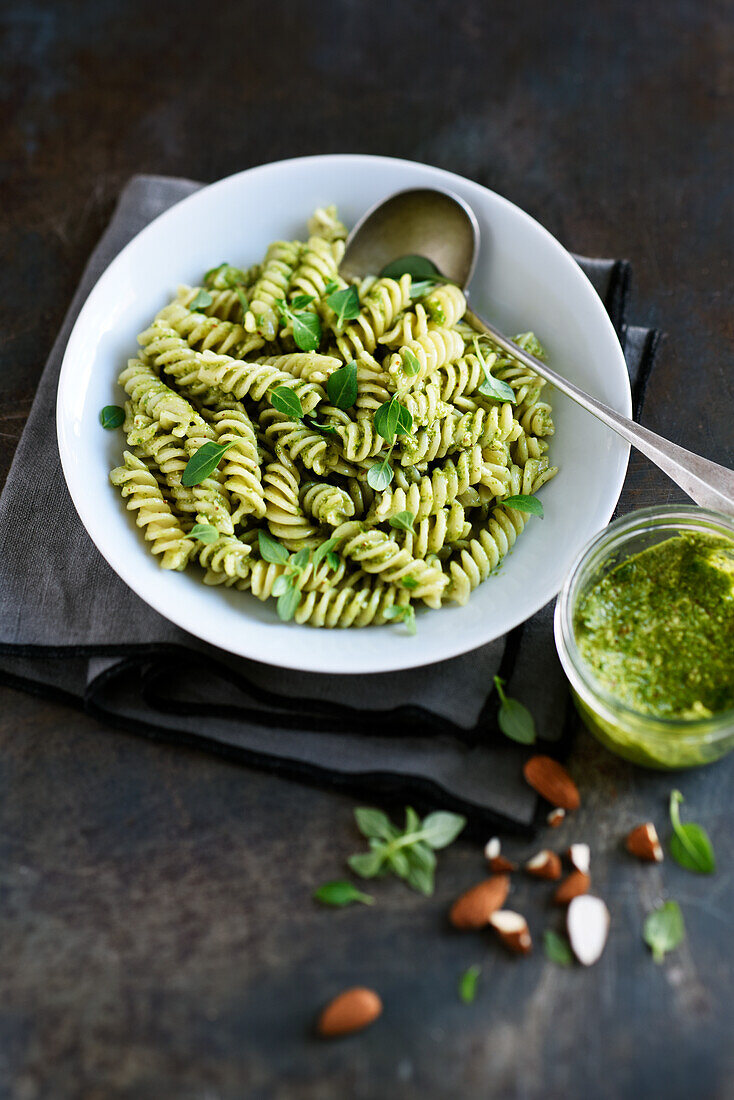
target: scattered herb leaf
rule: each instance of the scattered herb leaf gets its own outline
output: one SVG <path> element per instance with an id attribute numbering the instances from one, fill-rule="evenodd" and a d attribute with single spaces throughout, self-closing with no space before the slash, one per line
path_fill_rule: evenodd
<path id="1" fill-rule="evenodd" d="M 339 284 L 336 280 L 329 280 L 326 285 L 324 289 L 324 294 L 327 296 L 334 292 L 338 288 Z"/>
<path id="2" fill-rule="evenodd" d="M 343 907 L 356 902 L 368 905 L 374 904 L 374 898 L 358 889 L 351 883 L 347 881 L 332 881 L 324 884 L 314 891 L 312 897 L 323 904 L 334 907 Z"/>
<path id="3" fill-rule="evenodd" d="M 215 541 L 219 538 L 219 532 L 214 526 L 207 524 L 196 523 L 190 532 L 190 536 L 198 539 L 205 544 L 209 544 Z"/>
<path id="4" fill-rule="evenodd" d="M 519 494 L 504 499 L 499 502 L 504 506 L 509 507 L 535 515 L 542 519 L 544 516 L 543 504 L 535 495 Z"/>
<path id="5" fill-rule="evenodd" d="M 360 314 L 360 304 L 357 289 L 353 284 L 345 289 L 336 291 L 327 297 L 326 302 L 337 315 L 337 326 L 341 328 L 345 321 L 355 319 Z"/>
<path id="6" fill-rule="evenodd" d="M 318 314 L 311 312 L 294 312 L 283 299 L 279 299 L 277 303 L 283 318 L 291 323 L 294 341 L 302 351 L 314 351 L 318 348 L 321 338 L 321 324 Z"/>
<path id="7" fill-rule="evenodd" d="M 331 551 L 338 545 L 340 540 L 337 538 L 333 538 L 327 540 L 319 545 L 313 552 L 313 561 L 314 567 L 318 566 L 323 559 L 328 556 Z"/>
<path id="8" fill-rule="evenodd" d="M 392 442 L 395 436 L 398 423 L 399 411 L 399 404 L 396 397 L 392 397 L 381 405 L 374 413 L 374 424 L 375 428 L 380 435 L 389 442 Z"/>
<path id="9" fill-rule="evenodd" d="M 414 528 L 413 526 L 415 517 L 413 513 L 407 510 L 398 513 L 389 519 L 389 525 L 395 529 L 413 532 Z"/>
<path id="10" fill-rule="evenodd" d="M 340 563 L 339 555 L 332 551 L 327 553 L 327 563 L 330 567 L 332 569 L 336 571 L 339 567 Z"/>
<path id="11" fill-rule="evenodd" d="M 109 405 L 102 408 L 99 415 L 99 419 L 102 427 L 108 430 L 116 429 L 123 424 L 125 417 L 124 409 L 116 405 Z"/>
<path id="12" fill-rule="evenodd" d="M 314 301 L 314 297 L 310 295 L 303 294 L 295 296 L 290 304 L 290 308 L 297 310 L 302 310 Z"/>
<path id="13" fill-rule="evenodd" d="M 391 278 L 397 280 L 404 274 L 409 274 L 412 280 L 435 280 L 441 277 L 437 267 L 430 259 L 419 255 L 411 254 L 399 258 L 386 265 L 380 272 L 381 278 Z"/>
<path id="14" fill-rule="evenodd" d="M 188 309 L 191 311 L 197 311 L 209 306 L 213 301 L 213 296 L 204 288 L 198 290 L 197 294 L 195 296 L 188 304 Z"/>
<path id="15" fill-rule="evenodd" d="M 198 485 L 213 473 L 225 452 L 233 445 L 233 441 L 223 444 L 218 444 L 208 440 L 189 459 L 183 471 L 181 481 L 184 486 L 191 487 Z"/>
<path id="16" fill-rule="evenodd" d="M 437 279 L 425 279 L 427 280 L 416 281 L 412 281 L 410 291 L 410 298 L 415 299 L 424 296 L 435 288 L 437 283 Z"/>
<path id="17" fill-rule="evenodd" d="M 459 995 L 462 1002 L 466 1004 L 471 1004 L 475 1000 L 477 989 L 478 980 L 481 973 L 481 967 L 475 964 L 470 967 L 460 976 L 458 989 Z"/>
<path id="18" fill-rule="evenodd" d="M 684 868 L 702 874 L 709 874 L 715 872 L 715 858 L 712 844 L 705 830 L 699 825 L 692 823 L 681 824 L 678 806 L 685 800 L 679 790 L 672 790 L 670 797 L 669 811 L 674 833 L 670 841 L 670 849 L 672 857 Z"/>
<path id="19" fill-rule="evenodd" d="M 645 942 L 651 949 L 654 961 L 662 964 L 666 953 L 671 951 L 679 945 L 685 937 L 685 927 L 680 907 L 676 901 L 670 900 L 646 916 L 643 928 L 643 937 Z"/>
<path id="20" fill-rule="evenodd" d="M 536 739 L 536 731 L 533 718 L 529 710 L 517 700 L 507 697 L 503 686 L 505 682 L 498 676 L 494 676 L 494 681 L 500 700 L 500 706 L 498 712 L 498 723 L 502 732 L 512 740 L 524 744 L 533 744 Z"/>
<path id="21" fill-rule="evenodd" d="M 398 412 L 397 435 L 409 435 L 412 429 L 413 421 L 412 415 L 406 407 L 398 403 Z"/>
<path id="22" fill-rule="evenodd" d="M 310 427 L 327 434 L 334 434 L 338 431 L 335 425 L 324 423 L 320 423 L 314 420 L 308 420 L 304 422 Z"/>
<path id="23" fill-rule="evenodd" d="M 332 405 L 340 409 L 345 410 L 351 407 L 357 399 L 358 389 L 357 364 L 353 361 L 346 364 L 328 377 L 326 386 L 329 399 Z"/>
<path id="24" fill-rule="evenodd" d="M 485 357 L 482 352 L 478 337 L 475 337 L 473 342 L 476 356 L 480 361 L 484 370 L 485 378 L 478 388 L 478 392 L 489 398 L 505 402 L 515 403 L 516 399 L 514 391 L 510 385 L 492 375 Z M 493 354 L 492 361 L 495 358 Z"/>
<path id="25" fill-rule="evenodd" d="M 446 811 L 435 811 L 423 819 L 422 826 L 423 838 L 430 848 L 438 850 L 448 846 L 456 839 L 466 824 L 466 818 Z"/>
<path id="26" fill-rule="evenodd" d="M 304 415 L 302 404 L 299 396 L 289 386 L 281 385 L 270 390 L 270 394 L 272 406 L 278 411 L 294 419 L 302 419 Z"/>
<path id="27" fill-rule="evenodd" d="M 415 354 L 409 348 L 405 347 L 401 349 L 401 356 L 404 373 L 409 376 L 414 376 L 418 374 L 421 368 L 420 362 Z"/>
<path id="28" fill-rule="evenodd" d="M 543 938 L 545 955 L 551 961 L 561 966 L 572 966 L 574 957 L 569 942 L 565 937 L 550 929 L 546 929 Z"/>
<path id="29" fill-rule="evenodd" d="M 381 462 L 373 464 L 367 471 L 367 480 L 369 485 L 376 491 L 383 491 L 388 487 L 393 478 L 393 471 L 389 462 L 389 456 L 386 456 Z"/>
<path id="30" fill-rule="evenodd" d="M 290 562 L 290 565 L 297 570 L 300 571 L 307 565 L 310 557 L 310 550 L 307 548 L 302 548 L 294 554 Z"/>
<path id="31" fill-rule="evenodd" d="M 281 574 L 274 580 L 271 591 L 274 596 L 279 596 L 288 590 L 291 585 L 292 578 L 285 574 Z"/>
<path id="32" fill-rule="evenodd" d="M 415 636 L 417 630 L 415 620 L 415 613 L 412 605 L 393 605 L 384 611 L 385 618 L 400 622 L 404 622 L 408 633 Z"/>
<path id="33" fill-rule="evenodd" d="M 273 564 L 284 564 L 288 561 L 289 555 L 288 551 L 275 539 L 267 532 L 263 530 L 258 530 L 258 541 L 260 556 L 267 562 Z"/>
<path id="34" fill-rule="evenodd" d="M 276 607 L 278 615 L 281 620 L 286 622 L 291 620 L 294 616 L 299 604 L 301 596 L 301 592 L 294 584 L 290 584 L 287 589 L 278 596 Z"/>
<path id="35" fill-rule="evenodd" d="M 241 270 L 225 262 L 209 270 L 204 277 L 204 282 L 207 287 L 219 290 L 236 288 L 240 284 L 244 283 L 246 279 L 245 273 Z"/>
<path id="36" fill-rule="evenodd" d="M 409 576 L 400 579 L 401 586 L 410 590 L 414 589 L 418 586 L 418 582 L 416 578 Z"/>

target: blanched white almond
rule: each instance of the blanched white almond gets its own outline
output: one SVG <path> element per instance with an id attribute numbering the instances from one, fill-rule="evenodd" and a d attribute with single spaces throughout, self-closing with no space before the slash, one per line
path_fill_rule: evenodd
<path id="1" fill-rule="evenodd" d="M 586 966 L 593 965 L 600 957 L 604 949 L 609 931 L 610 917 L 609 911 L 602 899 L 588 894 L 574 897 L 569 905 L 567 915 L 567 929 L 570 943 L 579 962 Z"/>

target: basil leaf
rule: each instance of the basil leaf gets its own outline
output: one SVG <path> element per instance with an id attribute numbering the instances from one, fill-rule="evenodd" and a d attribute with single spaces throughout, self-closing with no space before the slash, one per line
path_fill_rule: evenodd
<path id="1" fill-rule="evenodd" d="M 290 302 L 290 307 L 298 310 L 303 309 L 314 301 L 314 296 L 303 294 L 297 296 Z"/>
<path id="2" fill-rule="evenodd" d="M 411 433 L 413 422 L 412 414 L 406 407 L 398 402 L 398 417 L 396 430 L 398 435 L 406 435 Z"/>
<path id="3" fill-rule="evenodd" d="M 199 289 L 196 295 L 188 304 L 188 309 L 191 311 L 198 311 L 212 304 L 213 298 L 211 294 L 205 289 Z"/>
<path id="4" fill-rule="evenodd" d="M 278 411 L 288 416 L 293 419 L 302 419 L 304 415 L 302 404 L 299 396 L 289 386 L 281 385 L 270 390 L 271 405 Z"/>
<path id="5" fill-rule="evenodd" d="M 433 895 L 435 887 L 435 878 L 433 870 L 414 864 L 408 868 L 405 878 L 408 884 L 414 889 L 425 896 L 429 897 Z"/>
<path id="6" fill-rule="evenodd" d="M 393 478 L 393 472 L 389 462 L 389 458 L 387 455 L 382 461 L 371 466 L 367 472 L 367 480 L 369 485 L 376 491 L 383 491 L 388 487 Z"/>
<path id="7" fill-rule="evenodd" d="M 466 817 L 446 811 L 438 811 L 430 814 L 422 821 L 421 832 L 426 843 L 433 849 L 441 849 L 451 844 L 466 826 Z"/>
<path id="8" fill-rule="evenodd" d="M 125 418 L 125 413 L 124 409 L 116 405 L 109 405 L 102 408 L 99 414 L 99 419 L 102 427 L 108 430 L 119 428 L 123 423 Z"/>
<path id="9" fill-rule="evenodd" d="M 337 291 L 326 298 L 327 305 L 337 314 L 337 327 L 341 327 L 346 320 L 352 320 L 360 314 L 360 303 L 357 288 L 353 285 L 345 289 Z"/>
<path id="10" fill-rule="evenodd" d="M 308 563 L 310 555 L 310 550 L 307 548 L 302 548 L 292 557 L 290 564 L 297 570 L 302 570 Z"/>
<path id="11" fill-rule="evenodd" d="M 294 585 L 289 585 L 288 589 L 278 597 L 276 607 L 277 613 L 280 619 L 286 622 L 291 620 L 294 616 L 300 602 L 301 596 L 300 590 Z"/>
<path id="12" fill-rule="evenodd" d="M 414 532 L 413 526 L 415 517 L 413 513 L 407 510 L 399 513 L 389 518 L 389 525 L 396 529 Z"/>
<path id="13" fill-rule="evenodd" d="M 386 840 L 392 840 L 399 832 L 393 825 L 387 815 L 378 809 L 367 807 L 359 807 L 354 810 L 354 815 L 357 826 L 362 835 L 368 838 L 374 837 Z"/>
<path id="14" fill-rule="evenodd" d="M 674 832 L 670 842 L 670 853 L 681 866 L 696 873 L 709 874 L 715 872 L 715 859 L 713 847 L 707 833 L 702 827 L 692 823 L 681 824 L 678 806 L 684 800 L 680 791 L 672 790 L 670 798 L 670 817 Z"/>
<path id="15" fill-rule="evenodd" d="M 670 900 L 646 916 L 643 928 L 643 937 L 645 942 L 651 949 L 654 961 L 659 964 L 663 962 L 665 954 L 679 945 L 685 937 L 685 927 L 681 911 L 677 902 Z"/>
<path id="16" fill-rule="evenodd" d="M 332 551 L 334 547 L 338 545 L 340 540 L 337 538 L 332 538 L 319 545 L 313 552 L 313 561 L 314 567 L 318 566 L 323 559 Z"/>
<path id="17" fill-rule="evenodd" d="M 350 856 L 347 861 L 348 865 L 354 873 L 364 878 L 368 878 L 375 877 L 381 870 L 384 860 L 384 847 L 365 853 L 360 853 Z"/>
<path id="18" fill-rule="evenodd" d="M 402 577 L 399 583 L 403 587 L 409 589 L 414 589 L 418 586 L 418 582 L 415 578 L 410 576 Z"/>
<path id="19" fill-rule="evenodd" d="M 397 621 L 403 621 L 409 634 L 415 635 L 417 630 L 415 620 L 415 615 L 413 607 L 409 605 L 394 605 L 384 610 L 384 617 L 388 619 L 393 619 Z"/>
<path id="20" fill-rule="evenodd" d="M 399 412 L 399 406 L 397 398 L 393 397 L 382 404 L 374 413 L 374 424 L 375 428 L 380 435 L 390 443 L 395 436 L 398 422 Z"/>
<path id="21" fill-rule="evenodd" d="M 411 872 L 411 862 L 407 850 L 400 849 L 391 851 L 388 846 L 386 853 L 387 862 L 389 869 L 399 877 L 407 880 Z"/>
<path id="22" fill-rule="evenodd" d="M 427 279 L 420 281 L 412 281 L 410 291 L 410 297 L 413 299 L 421 297 L 425 295 L 435 288 L 437 284 L 437 280 L 433 279 Z"/>
<path id="23" fill-rule="evenodd" d="M 572 966 L 574 959 L 573 954 L 568 940 L 551 929 L 547 929 L 544 933 L 543 939 L 545 954 L 548 959 L 558 965 L 563 966 Z"/>
<path id="24" fill-rule="evenodd" d="M 293 327 L 293 336 L 296 344 L 302 351 L 314 351 L 318 348 L 321 338 L 321 323 L 318 315 L 310 312 L 294 313 L 288 313 Z"/>
<path id="25" fill-rule="evenodd" d="M 420 362 L 414 353 L 407 347 L 401 349 L 401 356 L 404 373 L 409 376 L 414 376 L 418 374 L 421 368 Z"/>
<path id="26" fill-rule="evenodd" d="M 213 525 L 196 523 L 190 532 L 190 537 L 197 538 L 202 542 L 206 544 L 210 544 L 219 538 L 219 532 Z"/>
<path id="27" fill-rule="evenodd" d="M 475 1000 L 477 989 L 478 980 L 481 973 L 481 967 L 475 964 L 470 967 L 460 976 L 458 989 L 459 995 L 462 1002 L 466 1004 L 471 1004 Z"/>
<path id="28" fill-rule="evenodd" d="M 477 388 L 479 393 L 490 398 L 504 402 L 515 403 L 516 400 L 514 391 L 510 385 L 502 380 L 496 378 L 486 371 L 485 379 Z"/>
<path id="29" fill-rule="evenodd" d="M 267 562 L 273 564 L 284 564 L 288 561 L 289 555 L 288 551 L 275 539 L 267 532 L 259 529 L 258 534 L 259 551 L 262 558 Z"/>
<path id="30" fill-rule="evenodd" d="M 327 563 L 332 570 L 336 570 L 339 568 L 340 562 L 339 556 L 335 552 L 331 551 L 327 554 Z"/>
<path id="31" fill-rule="evenodd" d="M 324 294 L 328 296 L 335 290 L 338 289 L 339 283 L 335 280 L 329 280 L 324 289 Z"/>
<path id="32" fill-rule="evenodd" d="M 419 816 L 412 807 L 406 807 L 405 816 L 405 827 L 404 832 L 407 833 L 417 832 L 420 828 L 421 821 Z"/>
<path id="33" fill-rule="evenodd" d="M 537 516 L 542 519 L 544 515 L 543 506 L 541 502 L 536 496 L 532 495 L 519 494 L 502 499 L 499 503 L 507 507 L 511 507 Z"/>
<path id="34" fill-rule="evenodd" d="M 353 361 L 338 369 L 328 377 L 326 387 L 329 400 L 332 405 L 340 409 L 345 410 L 351 407 L 357 399 L 358 391 L 357 364 Z"/>
<path id="35" fill-rule="evenodd" d="M 236 288 L 237 284 L 241 284 L 245 282 L 246 276 L 243 271 L 225 262 L 216 267 L 209 270 L 205 275 L 203 280 L 206 286 L 219 290 Z"/>
<path id="36" fill-rule="evenodd" d="M 357 902 L 367 905 L 375 904 L 373 897 L 360 891 L 351 883 L 347 881 L 332 881 L 324 884 L 315 890 L 312 897 L 323 904 L 334 907 L 342 907 Z"/>
<path id="37" fill-rule="evenodd" d="M 292 582 L 292 578 L 283 574 L 274 579 L 271 591 L 273 596 L 279 596 L 288 590 Z"/>
<path id="38" fill-rule="evenodd" d="M 212 474 L 217 467 L 224 453 L 233 445 L 233 441 L 220 445 L 209 440 L 195 452 L 188 461 L 184 469 L 181 480 L 182 484 L 187 487 L 192 487 L 198 485 Z"/>
<path id="39" fill-rule="evenodd" d="M 498 723 L 502 732 L 512 740 L 524 744 L 533 744 L 536 739 L 536 731 L 533 717 L 527 708 L 517 700 L 507 697 L 503 689 L 504 682 L 499 676 L 495 676 L 494 681 L 500 700 L 500 706 L 498 712 Z"/>
<path id="40" fill-rule="evenodd" d="M 402 275 L 409 274 L 412 280 L 419 279 L 435 280 L 440 274 L 435 264 L 427 258 L 419 255 L 412 254 L 401 257 L 387 264 L 380 272 L 381 277 L 399 280 Z"/>

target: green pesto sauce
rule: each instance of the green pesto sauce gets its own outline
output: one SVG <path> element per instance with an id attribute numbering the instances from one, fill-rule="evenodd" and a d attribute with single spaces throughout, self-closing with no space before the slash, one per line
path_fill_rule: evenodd
<path id="1" fill-rule="evenodd" d="M 638 712 L 665 718 L 705 718 L 734 706 L 734 551 L 728 542 L 714 536 L 685 533 L 659 543 L 621 563 L 588 591 L 576 611 L 574 630 L 580 654 L 602 686 L 617 699 Z"/>

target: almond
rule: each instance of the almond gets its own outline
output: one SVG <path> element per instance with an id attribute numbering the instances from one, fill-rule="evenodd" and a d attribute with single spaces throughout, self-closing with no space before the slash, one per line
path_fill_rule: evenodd
<path id="1" fill-rule="evenodd" d="M 561 825 L 565 817 L 566 813 L 565 809 L 558 807 L 550 811 L 546 818 L 548 826 L 552 828 L 555 828 Z"/>
<path id="2" fill-rule="evenodd" d="M 642 860 L 659 862 L 663 860 L 663 851 L 654 825 L 648 822 L 635 827 L 628 835 L 625 842 L 627 850 L 633 855 Z"/>
<path id="3" fill-rule="evenodd" d="M 501 847 L 501 843 L 498 837 L 492 837 L 487 842 L 484 849 L 484 855 L 488 862 L 496 858 L 500 855 Z"/>
<path id="4" fill-rule="evenodd" d="M 382 1011 L 382 1003 L 378 994 L 366 987 L 352 987 L 339 994 L 324 1008 L 318 1020 L 317 1029 L 320 1035 L 327 1037 L 334 1037 L 351 1033 L 363 1029 L 379 1017 Z"/>
<path id="5" fill-rule="evenodd" d="M 603 952 L 609 931 L 610 917 L 608 908 L 600 898 L 590 895 L 575 897 L 570 903 L 567 915 L 567 929 L 570 943 L 576 957 L 583 965 L 588 966 L 596 962 Z"/>
<path id="6" fill-rule="evenodd" d="M 567 857 L 572 866 L 577 870 L 588 875 L 590 868 L 590 848 L 588 844 L 582 843 L 577 843 L 571 845 L 567 850 Z"/>
<path id="7" fill-rule="evenodd" d="M 530 874 L 542 879 L 556 880 L 560 878 L 562 873 L 561 863 L 560 859 L 556 853 L 548 849 L 544 849 L 539 852 L 533 857 L 525 863 L 525 870 Z"/>
<path id="8" fill-rule="evenodd" d="M 504 945 L 511 951 L 521 954 L 528 954 L 532 949 L 532 941 L 526 920 L 522 915 L 510 910 L 497 910 L 490 918 L 489 923 L 497 932 Z"/>
<path id="9" fill-rule="evenodd" d="M 494 858 L 489 861 L 489 868 L 493 874 L 501 874 L 513 872 L 517 870 L 517 864 L 500 855 Z"/>
<path id="10" fill-rule="evenodd" d="M 556 889 L 553 899 L 556 904 L 561 905 L 566 905 L 574 898 L 581 895 L 586 894 L 590 887 L 591 881 L 588 874 L 578 870 L 574 870 L 568 876 Z"/>
<path id="11" fill-rule="evenodd" d="M 504 904 L 510 888 L 510 881 L 508 875 L 495 875 L 479 883 L 461 895 L 451 907 L 449 918 L 454 927 L 461 930 L 478 929 L 487 925 L 492 914 Z"/>
<path id="12" fill-rule="evenodd" d="M 577 787 L 567 772 L 556 760 L 544 755 L 537 755 L 530 758 L 524 765 L 523 774 L 529 785 L 554 806 L 569 810 L 576 810 L 580 804 L 580 796 Z"/>

